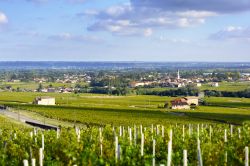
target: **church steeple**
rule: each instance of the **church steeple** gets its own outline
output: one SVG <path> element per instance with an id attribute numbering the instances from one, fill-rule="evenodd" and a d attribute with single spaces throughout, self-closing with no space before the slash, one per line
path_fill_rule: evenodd
<path id="1" fill-rule="evenodd" d="M 178 68 L 177 74 L 177 78 L 179 81 L 180 77 L 180 73 Z"/>

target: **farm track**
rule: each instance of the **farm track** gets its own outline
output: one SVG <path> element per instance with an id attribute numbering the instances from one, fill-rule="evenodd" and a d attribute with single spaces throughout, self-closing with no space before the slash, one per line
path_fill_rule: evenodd
<path id="1" fill-rule="evenodd" d="M 7 110 L 1 110 L 0 113 L 1 114 L 10 118 L 24 123 L 26 122 L 30 122 L 36 124 L 47 126 L 49 126 L 57 128 L 57 126 L 46 123 L 43 122 L 35 119 L 29 116 L 28 116 L 14 112 Z"/>

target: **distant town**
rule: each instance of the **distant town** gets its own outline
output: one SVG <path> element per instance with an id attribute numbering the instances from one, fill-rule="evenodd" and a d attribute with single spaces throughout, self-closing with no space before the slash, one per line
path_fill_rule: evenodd
<path id="1" fill-rule="evenodd" d="M 75 70 L 41 69 L 37 70 L 18 70 L 0 71 L 0 91 L 32 92 L 53 93 L 94 93 L 118 95 L 140 94 L 149 95 L 173 96 L 184 95 L 198 96 L 199 92 L 201 91 L 205 92 L 205 95 L 218 96 L 236 95 L 223 92 L 225 91 L 232 91 L 232 92 L 244 90 L 248 88 L 250 83 L 250 71 L 226 69 L 222 70 L 180 70 L 171 69 L 173 70 L 161 69 L 148 70 L 134 69 L 132 73 L 131 69 L 111 70 L 95 70 L 91 71 L 87 70 Z M 241 94 L 236 94 L 240 97 L 245 97 Z"/>

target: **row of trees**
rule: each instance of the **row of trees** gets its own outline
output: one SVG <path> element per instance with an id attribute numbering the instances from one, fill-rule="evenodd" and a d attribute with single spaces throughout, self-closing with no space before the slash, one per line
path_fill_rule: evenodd
<path id="1" fill-rule="evenodd" d="M 245 89 L 247 90 L 233 92 L 227 91 L 220 91 L 210 90 L 206 90 L 204 91 L 206 96 L 210 96 L 221 97 L 241 97 L 250 98 L 250 89 Z"/>

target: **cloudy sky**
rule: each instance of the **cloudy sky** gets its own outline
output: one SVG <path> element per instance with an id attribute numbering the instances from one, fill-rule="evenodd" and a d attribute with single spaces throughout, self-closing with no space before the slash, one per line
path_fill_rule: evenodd
<path id="1" fill-rule="evenodd" d="M 0 0 L 0 61 L 13 60 L 22 61 L 20 60 L 65 61 L 250 61 L 250 0 L 136 0 Z"/>

